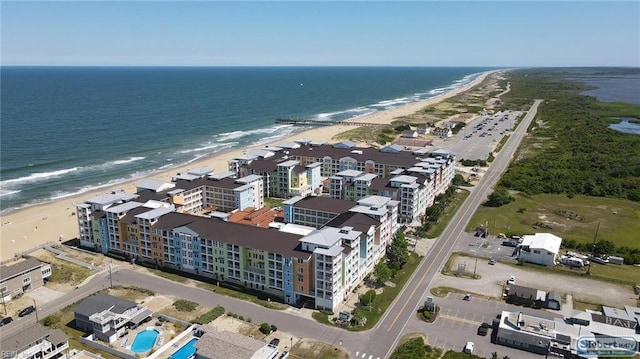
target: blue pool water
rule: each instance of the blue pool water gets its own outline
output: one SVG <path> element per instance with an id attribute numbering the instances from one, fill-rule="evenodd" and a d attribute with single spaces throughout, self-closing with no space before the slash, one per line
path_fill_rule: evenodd
<path id="1" fill-rule="evenodd" d="M 195 343 L 196 343 L 198 339 L 196 338 L 192 338 L 189 342 L 184 345 L 179 349 L 171 355 L 171 358 L 176 359 L 187 359 L 191 356 L 196 352 Z"/>
<path id="2" fill-rule="evenodd" d="M 141 331 L 137 334 L 131 347 L 131 351 L 135 353 L 143 353 L 149 351 L 153 346 L 156 340 L 159 333 L 156 329 L 148 329 Z"/>

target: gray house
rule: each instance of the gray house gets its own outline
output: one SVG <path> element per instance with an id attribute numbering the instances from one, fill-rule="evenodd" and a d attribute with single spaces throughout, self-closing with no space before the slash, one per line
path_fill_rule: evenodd
<path id="1" fill-rule="evenodd" d="M 101 340 L 112 344 L 117 338 L 125 334 L 127 329 L 135 327 L 146 320 L 151 317 L 152 312 L 145 307 L 130 301 L 109 295 L 100 293 L 84 300 L 74 308 L 75 323 L 77 327 L 90 334 L 94 334 L 94 339 Z"/>
<path id="2" fill-rule="evenodd" d="M 25 292 L 35 289 L 44 285 L 44 280 L 51 275 L 51 266 L 49 263 L 41 262 L 37 259 L 32 257 L 8 266 L 0 266 L 0 294 L 6 302 L 14 297 L 19 296 Z"/>

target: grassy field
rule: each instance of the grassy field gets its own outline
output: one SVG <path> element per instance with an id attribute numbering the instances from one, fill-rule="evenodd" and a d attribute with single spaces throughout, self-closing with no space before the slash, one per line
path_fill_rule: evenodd
<path id="1" fill-rule="evenodd" d="M 239 299 L 257 304 L 269 309 L 280 310 L 284 310 L 290 307 L 285 304 L 273 301 L 265 300 L 261 299 L 254 295 L 219 286 L 214 285 L 209 283 L 199 282 L 198 281 L 197 286 L 201 288 L 216 292 L 216 293 Z"/>
<path id="2" fill-rule="evenodd" d="M 442 215 L 438 220 L 427 233 L 427 238 L 435 238 L 441 235 L 445 228 L 450 223 L 451 219 L 457 212 L 459 208 L 469 195 L 469 191 L 460 189 L 456 194 L 452 202 L 447 205 L 444 210 Z"/>
<path id="3" fill-rule="evenodd" d="M 625 246 L 632 248 L 639 248 L 638 233 L 640 233 L 640 204 L 631 201 L 608 198 L 580 196 L 569 198 L 565 195 L 555 194 L 545 194 L 530 196 L 521 193 L 511 194 L 516 200 L 510 204 L 499 207 L 480 207 L 468 224 L 467 232 L 481 224 L 488 224 L 489 229 L 499 233 L 514 234 L 520 235 L 541 232 L 549 232 L 566 239 L 573 239 L 580 243 L 592 243 L 599 222 L 598 240 L 608 240 L 615 243 L 616 247 Z M 536 223 L 541 223 L 552 228 L 541 227 L 536 229 L 532 226 Z M 571 220 L 567 215 L 576 215 Z"/>
<path id="4" fill-rule="evenodd" d="M 294 345 L 290 352 L 290 357 L 294 358 L 313 359 L 348 359 L 349 357 L 348 353 L 339 348 L 326 343 L 320 342 L 310 339 L 302 339 Z"/>
<path id="5" fill-rule="evenodd" d="M 52 268 L 51 275 L 48 279 L 49 280 L 48 285 L 53 289 L 63 291 L 68 291 L 85 280 L 91 274 L 91 270 L 87 268 L 59 259 L 51 252 L 42 249 L 31 254 L 33 256 L 42 261 L 50 263 Z"/>

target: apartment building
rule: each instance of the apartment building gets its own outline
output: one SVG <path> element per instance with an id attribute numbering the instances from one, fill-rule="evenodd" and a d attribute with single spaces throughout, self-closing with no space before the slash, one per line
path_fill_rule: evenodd
<path id="1" fill-rule="evenodd" d="M 332 198 L 355 201 L 372 194 L 371 187 L 372 181 L 378 176 L 374 174 L 366 174 L 360 171 L 354 170 L 346 170 L 337 173 L 329 178 L 329 196 Z"/>
<path id="2" fill-rule="evenodd" d="M 66 353 L 69 347 L 68 342 L 68 338 L 64 332 L 60 329 L 50 330 L 36 323 L 3 338 L 2 343 L 2 354 L 3 358 L 21 359 L 53 359 L 62 358 Z"/>
<path id="3" fill-rule="evenodd" d="M 51 275 L 52 271 L 50 263 L 41 262 L 37 259 L 32 257 L 20 261 L 10 265 L 4 265 L 0 266 L 0 295 L 5 302 L 10 300 L 15 297 L 44 285 L 44 280 Z"/>
<path id="4" fill-rule="evenodd" d="M 349 211 L 349 209 L 356 205 L 356 201 L 348 201 L 323 197 L 305 197 L 297 196 L 282 202 L 284 214 L 284 222 L 312 227 L 318 229 L 322 227 L 342 213 Z"/>

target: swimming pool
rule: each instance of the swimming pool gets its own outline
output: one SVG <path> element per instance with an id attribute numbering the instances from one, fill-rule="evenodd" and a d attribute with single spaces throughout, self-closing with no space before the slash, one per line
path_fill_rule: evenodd
<path id="1" fill-rule="evenodd" d="M 192 338 L 189 342 L 182 346 L 182 347 L 172 354 L 170 358 L 177 359 L 187 359 L 193 355 L 196 351 L 195 344 L 196 343 L 198 339 L 196 338 Z"/>
<path id="2" fill-rule="evenodd" d="M 156 340 L 159 333 L 156 329 L 152 328 L 148 328 L 141 331 L 137 334 L 131 347 L 131 351 L 135 353 L 143 353 L 149 351 L 153 346 Z"/>

